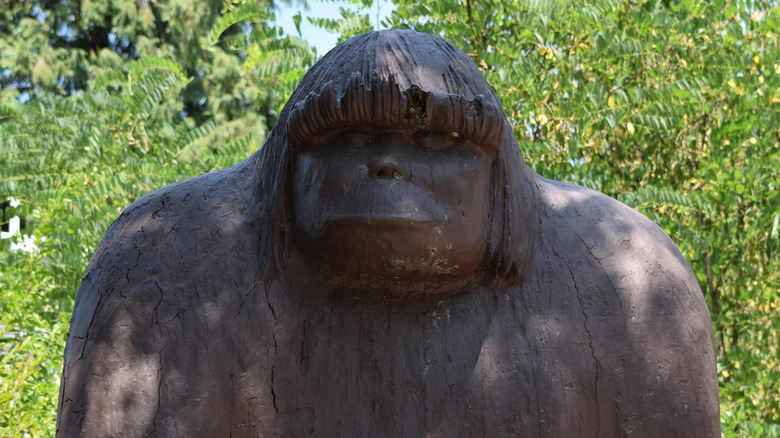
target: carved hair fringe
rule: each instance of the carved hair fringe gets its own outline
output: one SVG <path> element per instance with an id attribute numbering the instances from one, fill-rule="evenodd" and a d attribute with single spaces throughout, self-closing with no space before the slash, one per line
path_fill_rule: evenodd
<path id="1" fill-rule="evenodd" d="M 505 116 L 502 109 L 481 95 L 469 100 L 461 95 L 423 90 L 414 84 L 403 92 L 392 75 L 386 80 L 374 73 L 367 85 L 360 71 L 351 75 L 342 97 L 337 95 L 332 81 L 326 82 L 318 92 L 313 91 L 294 105 L 287 127 L 287 136 L 294 150 L 305 149 L 308 143 L 321 134 L 347 128 L 368 126 L 383 129 L 422 129 L 439 132 L 455 132 L 487 151 L 492 153 L 498 149 L 504 132 Z"/>

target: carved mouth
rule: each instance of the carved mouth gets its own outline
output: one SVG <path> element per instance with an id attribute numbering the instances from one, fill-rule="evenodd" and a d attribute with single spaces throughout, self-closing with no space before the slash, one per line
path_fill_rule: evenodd
<path id="1" fill-rule="evenodd" d="M 429 218 L 425 217 L 395 216 L 370 214 L 364 215 L 330 215 L 326 218 L 325 223 L 332 225 L 337 223 L 344 226 L 351 227 L 359 227 L 382 230 L 419 229 L 425 227 L 429 227 L 437 223 Z"/>
<path id="2" fill-rule="evenodd" d="M 447 217 L 444 210 L 432 195 L 407 180 L 397 179 L 374 179 L 361 181 L 345 192 L 345 201 L 339 211 L 333 211 L 324 218 L 324 224 L 335 223 L 375 228 L 416 228 L 433 225 L 445 221 Z"/>

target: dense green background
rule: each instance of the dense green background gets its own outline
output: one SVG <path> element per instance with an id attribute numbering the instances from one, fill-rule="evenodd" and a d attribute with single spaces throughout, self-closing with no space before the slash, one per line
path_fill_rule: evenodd
<path id="1" fill-rule="evenodd" d="M 596 188 L 633 206 L 664 228 L 676 241 L 696 273 L 712 313 L 717 351 L 724 436 L 780 436 L 780 153 L 780 21 L 778 1 L 697 1 L 471 0 L 426 2 L 394 0 L 396 9 L 384 25 L 417 29 L 445 37 L 471 56 L 500 96 L 527 161 L 540 175 Z M 276 26 L 271 1 L 113 0 L 0 0 L 0 202 L 15 197 L 22 205 L 7 209 L 3 222 L 18 214 L 26 221 L 23 232 L 36 237 L 38 252 L 10 251 L 10 240 L 0 240 L 0 436 L 53 436 L 63 347 L 74 297 L 90 255 L 112 221 L 129 203 L 155 188 L 236 163 L 258 148 L 303 72 L 320 56 L 293 28 L 284 32 Z M 371 1 L 353 1 L 355 8 L 343 11 L 341 20 L 308 19 L 343 38 L 370 30 L 376 21 Z"/>

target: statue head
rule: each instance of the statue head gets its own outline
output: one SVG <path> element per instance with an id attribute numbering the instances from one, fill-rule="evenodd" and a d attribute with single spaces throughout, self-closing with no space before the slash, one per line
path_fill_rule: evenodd
<path id="1" fill-rule="evenodd" d="M 469 57 L 448 42 L 420 32 L 392 30 L 375 32 L 352 38 L 328 53 L 308 71 L 280 116 L 279 120 L 262 151 L 261 178 L 273 186 L 276 244 L 282 243 L 275 267 L 284 267 L 291 256 L 317 271 L 325 281 L 340 288 L 399 297 L 417 293 L 452 292 L 480 283 L 518 282 L 530 262 L 534 195 L 532 174 L 520 158 L 517 144 L 496 95 Z"/>

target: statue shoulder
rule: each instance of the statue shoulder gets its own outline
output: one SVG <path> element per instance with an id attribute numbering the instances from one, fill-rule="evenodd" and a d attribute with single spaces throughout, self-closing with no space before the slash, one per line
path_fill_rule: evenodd
<path id="1" fill-rule="evenodd" d="M 545 269 L 569 270 L 570 276 L 564 276 L 555 283 L 564 288 L 573 287 L 584 309 L 595 314 L 608 310 L 622 315 L 629 322 L 660 334 L 665 332 L 680 345 L 711 345 L 712 329 L 708 309 L 697 278 L 671 238 L 658 226 L 642 214 L 622 203 L 599 192 L 575 185 L 540 179 L 538 183 L 541 200 L 540 222 L 541 236 L 537 248 L 541 255 L 536 262 Z M 681 320 L 687 325 L 687 330 L 677 330 Z"/>
<path id="2" fill-rule="evenodd" d="M 619 271 L 630 271 L 635 277 L 657 277 L 661 274 L 691 284 L 691 288 L 699 289 L 697 281 L 687 262 L 680 253 L 676 245 L 664 231 L 647 217 L 630 207 L 600 192 L 576 185 L 540 178 L 538 185 L 543 205 L 540 212 L 541 227 L 548 233 L 555 233 L 564 244 L 572 248 L 578 246 L 585 250 L 602 264 L 608 263 L 620 267 Z M 577 252 L 564 251 L 570 256 Z"/>
<path id="3" fill-rule="evenodd" d="M 113 223 L 99 244 L 88 265 L 76 298 L 70 337 L 86 336 L 89 325 L 97 312 L 106 317 L 126 299 L 159 287 L 168 287 L 167 293 L 178 294 L 193 293 L 185 285 L 192 281 L 212 275 L 218 263 L 228 263 L 238 257 L 245 258 L 257 257 L 262 210 L 255 201 L 254 189 L 241 166 L 246 163 L 206 174 L 156 190 L 135 201 Z"/>
<path id="4" fill-rule="evenodd" d="M 137 264 L 138 259 L 145 256 L 170 257 L 186 252 L 190 256 L 199 253 L 198 249 L 212 247 L 231 236 L 230 231 L 236 231 L 260 220 L 261 209 L 257 207 L 252 183 L 245 176 L 245 163 L 208 173 L 159 189 L 144 196 L 133 203 L 115 220 L 99 244 L 87 268 L 86 275 L 90 275 L 97 269 L 104 269 L 107 263 L 115 263 L 127 260 L 126 264 Z"/>
<path id="5" fill-rule="evenodd" d="M 597 362 L 598 399 L 620 401 L 620 413 L 627 418 L 645 418 L 634 432 L 652 435 L 659 430 L 682 430 L 685 426 L 698 430 L 717 430 L 718 408 L 714 345 L 712 341 L 712 327 L 706 303 L 695 275 L 672 241 L 661 228 L 637 211 L 599 192 L 574 185 L 541 179 L 537 181 L 539 208 L 538 235 L 534 262 L 538 285 L 559 313 L 570 317 L 586 334 L 584 344 L 591 348 L 585 351 Z M 610 413 L 602 410 L 602 418 Z"/>

